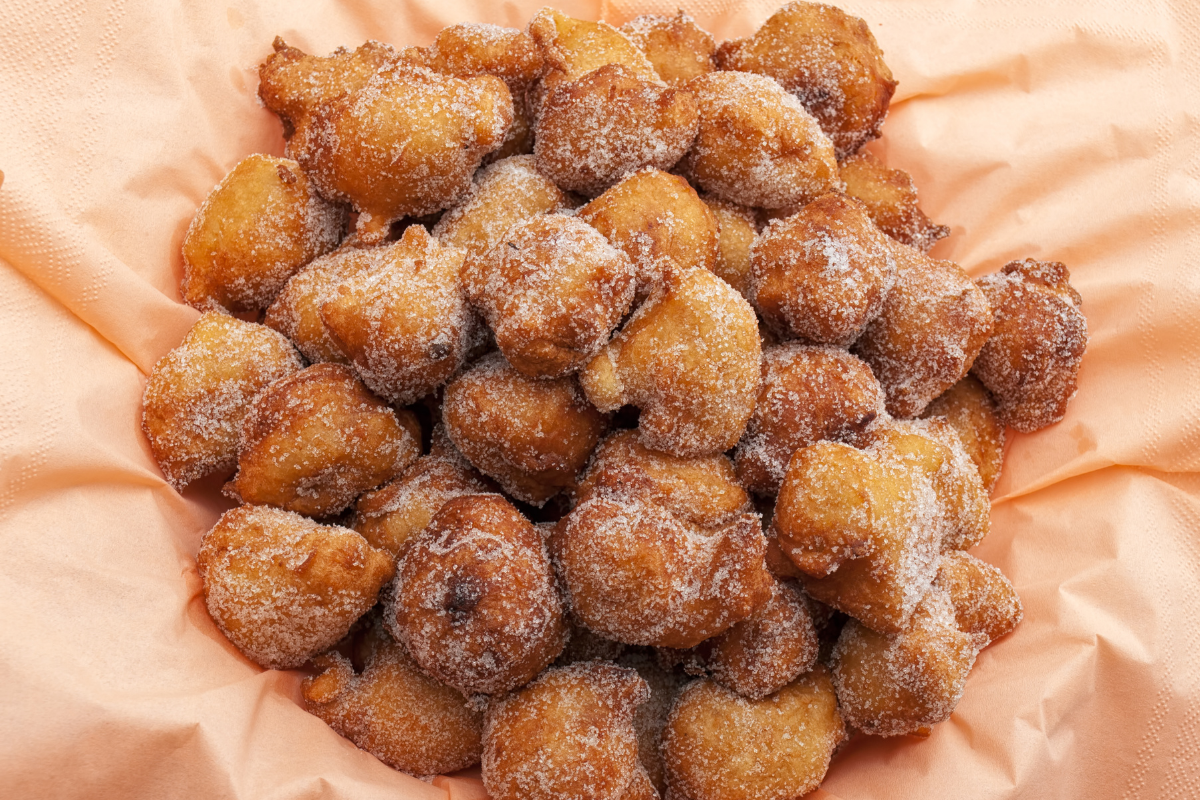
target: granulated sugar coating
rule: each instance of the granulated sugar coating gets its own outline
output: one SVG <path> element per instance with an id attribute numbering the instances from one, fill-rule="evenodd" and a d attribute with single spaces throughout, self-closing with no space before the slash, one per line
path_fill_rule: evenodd
<path id="1" fill-rule="evenodd" d="M 568 636 L 563 609 L 543 540 L 532 524 L 499 495 L 466 495 L 448 501 L 402 555 L 385 620 L 389 630 L 403 644 L 426 673 L 464 693 L 503 693 L 526 684 L 559 655 Z"/>
<path id="2" fill-rule="evenodd" d="M 671 86 L 684 87 L 691 79 L 715 70 L 712 56 L 716 49 L 716 44 L 711 34 L 699 27 L 690 15 L 681 10 L 673 17 L 654 15 L 642 15 L 624 24 L 620 29 L 648 58 L 661 79 Z"/>
<path id="3" fill-rule="evenodd" d="M 634 727 L 634 710 L 649 698 L 649 688 L 634 670 L 602 662 L 583 662 L 547 671 L 529 686 L 492 702 L 487 713 L 482 764 L 483 781 L 492 800 L 619 800 L 641 770 Z"/>
<path id="4" fill-rule="evenodd" d="M 856 443 L 871 423 L 884 412 L 884 393 L 866 364 L 843 350 L 825 346 L 809 346 L 793 342 L 764 349 L 762 365 L 762 380 L 754 412 L 736 452 L 738 477 L 747 489 L 761 495 L 772 496 L 776 494 L 793 453 L 818 441 L 829 440 Z"/>
<path id="5" fill-rule="evenodd" d="M 493 331 L 499 348 L 513 368 L 530 377 L 558 378 L 575 372 L 604 345 L 633 302 L 636 278 L 632 262 L 594 229 L 576 218 L 562 215 L 541 215 L 513 225 L 489 252 L 469 260 L 464 270 L 465 294 Z"/>
<path id="6" fill-rule="evenodd" d="M 803 204 L 824 194 L 843 189 L 832 143 L 806 108 L 770 78 L 743 72 L 713 72 L 690 81 L 687 89 L 695 96 L 699 112 L 699 132 L 691 149 L 681 161 L 680 169 L 698 188 L 735 203 L 772 209 Z"/>
<path id="7" fill-rule="evenodd" d="M 750 249 L 750 298 L 768 326 L 782 338 L 800 338 L 820 343 L 848 345 L 858 338 L 868 323 L 878 315 L 895 280 L 896 264 L 889 239 L 872 224 L 861 202 L 838 194 L 829 194 L 809 203 L 791 216 L 771 221 Z"/>
<path id="8" fill-rule="evenodd" d="M 956 623 L 959 629 L 975 638 L 977 648 L 982 648 L 1014 629 L 1023 616 L 1023 606 L 1011 583 L 997 568 L 961 551 L 951 551 L 943 557 L 935 585 L 947 592 L 954 610 Z"/>
<path id="9" fill-rule="evenodd" d="M 255 154 L 241 161 L 210 193 L 196 213 L 183 241 L 184 276 L 181 291 L 184 301 L 201 310 L 251 311 L 266 308 L 293 274 L 311 260 L 336 247 L 347 222 L 344 210 L 321 199 L 296 161 Z"/>
<path id="10" fill-rule="evenodd" d="M 992 331 L 992 312 L 987 299 L 956 263 L 933 259 L 916 249 L 898 244 L 891 244 L 898 271 L 896 281 L 888 294 L 882 312 L 871 322 L 852 348 L 872 369 L 887 395 L 887 410 L 896 418 L 919 416 L 928 403 L 962 378 L 968 371 Z"/>
<path id="11" fill-rule="evenodd" d="M 985 490 L 990 492 L 999 478 L 1004 460 L 1005 428 L 998 416 L 995 402 L 986 389 L 974 376 L 968 375 L 929 404 L 922 416 L 926 418 L 934 417 L 944 419 L 954 428 L 963 447 L 977 468 Z"/>
<path id="12" fill-rule="evenodd" d="M 372 607 L 381 588 L 393 575 L 393 565 L 388 553 L 372 548 L 360 535 L 342 527 L 320 525 L 300 515 L 268 507 L 246 505 L 226 512 L 203 538 L 197 560 L 208 611 L 226 635 L 247 657 L 266 668 L 296 668 L 345 636 L 352 624 Z"/>
<path id="13" fill-rule="evenodd" d="M 357 380 L 349 369 L 340 365 L 318 364 L 274 383 L 257 397 L 242 425 L 237 475 L 226 490 L 242 502 L 268 504 L 316 517 L 340 513 L 359 495 L 399 475 L 420 453 L 419 427 L 411 412 L 405 411 L 398 415 Z"/>
<path id="14" fill-rule="evenodd" d="M 466 252 L 459 248 L 441 246 L 421 225 L 408 226 L 399 242 L 369 250 L 380 264 L 357 272 L 338 288 L 320 310 L 321 318 L 335 343 L 350 359 L 357 374 L 370 389 L 388 401 L 402 406 L 414 402 L 446 382 L 464 363 L 475 322 L 462 295 L 461 276 Z"/>
<path id="15" fill-rule="evenodd" d="M 690 800 L 796 800 L 817 787 L 825 776 L 833 751 L 846 735 L 827 669 L 820 665 L 774 694 L 758 700 L 747 699 L 707 679 L 694 682 L 683 691 L 672 710 L 663 734 L 663 752 L 672 796 L 686 797 Z"/>
<path id="16" fill-rule="evenodd" d="M 547 91 L 536 123 L 534 153 L 538 168 L 564 189 L 590 196 L 599 194 L 629 173 L 645 167 L 667 170 L 675 165 L 692 144 L 697 134 L 698 116 L 696 100 L 690 92 L 639 79 L 632 71 L 620 64 L 608 64 L 570 83 L 560 83 Z"/>
<path id="17" fill-rule="evenodd" d="M 304 364 L 286 338 L 260 325 L 244 322 L 222 313 L 208 312 L 200 317 L 180 345 L 161 359 L 151 371 L 143 397 L 142 427 L 155 458 L 168 481 L 178 490 L 205 474 L 234 468 L 241 423 L 251 402 L 258 393 L 274 381 L 299 371 Z"/>
<path id="18" fill-rule="evenodd" d="M 796 96 L 819 121 L 836 146 L 838 159 L 845 159 L 867 141 L 877 138 L 897 83 L 882 58 L 883 54 L 865 22 L 833 6 L 806 2 L 793 2 L 779 9 L 751 38 L 725 41 L 714 56 L 719 69 L 759 73 L 775 79 L 789 92 Z"/>

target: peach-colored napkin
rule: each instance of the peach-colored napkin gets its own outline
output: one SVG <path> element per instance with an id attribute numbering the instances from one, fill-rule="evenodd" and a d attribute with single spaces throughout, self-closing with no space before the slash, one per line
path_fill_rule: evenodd
<path id="1" fill-rule="evenodd" d="M 200 537 L 223 507 L 214 478 L 179 495 L 166 486 L 138 429 L 145 372 L 183 336 L 197 314 L 179 303 L 180 239 L 198 203 L 222 175 L 247 153 L 282 151 L 279 123 L 256 103 L 256 67 L 276 34 L 316 53 L 376 37 L 396 44 L 427 43 L 444 24 L 470 19 L 521 27 L 538 5 L 526 2 L 345 0 L 192 2 L 7 0 L 0 31 L 0 340 L 8 357 L 0 397 L 0 792 L 7 797 L 481 798 L 483 789 L 471 777 L 422 783 L 385 767 L 299 708 L 297 673 L 263 672 L 240 656 L 207 618 L 193 561 Z M 1185 0 L 1084 0 L 1059 4 L 1036 0 L 851 0 L 843 6 L 869 22 L 901 84 L 877 152 L 914 175 L 928 213 L 954 231 L 934 252 L 979 275 L 1025 255 L 1065 261 L 1093 331 L 1078 394 L 1065 421 L 1036 435 L 1014 435 L 993 509 L 993 532 L 977 552 L 1009 574 L 1027 605 L 1024 624 L 981 656 L 957 712 L 926 741 L 859 739 L 835 759 L 820 798 L 1162 798 L 1195 796 L 1200 787 L 1200 310 L 1199 7 Z M 749 34 L 773 9 L 772 3 L 698 0 L 688 10 L 719 37 Z M 567 13 L 621 22 L 641 12 L 674 12 L 676 2 L 578 2 L 560 4 Z"/>

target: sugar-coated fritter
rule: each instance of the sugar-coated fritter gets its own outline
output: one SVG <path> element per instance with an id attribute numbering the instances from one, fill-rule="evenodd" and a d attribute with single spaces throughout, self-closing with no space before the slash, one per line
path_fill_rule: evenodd
<path id="1" fill-rule="evenodd" d="M 511 227 L 534 216 L 564 209 L 567 204 L 567 197 L 553 182 L 539 172 L 531 155 L 521 155 L 497 161 L 475 174 L 472 188 L 459 204 L 443 215 L 431 232 L 441 243 L 466 249 L 468 259 L 481 257 L 494 247 Z"/>
<path id="2" fill-rule="evenodd" d="M 690 92 L 641 79 L 623 64 L 607 64 L 569 83 L 561 83 L 546 91 L 535 128 L 534 153 L 538 168 L 563 189 L 591 196 L 598 195 L 633 171 L 646 167 L 668 170 L 676 164 L 692 144 L 697 132 L 698 115 L 696 102 Z"/>
<path id="3" fill-rule="evenodd" d="M 1060 421 L 1065 414 L 1067 404 L 1076 392 L 1078 371 L 1088 340 L 1087 322 L 1081 310 L 1081 298 L 1069 282 L 1069 272 L 1062 263 L 1027 260 L 1009 262 L 999 273 L 982 277 L 976 282 L 991 304 L 994 318 L 994 330 L 975 361 L 972 372 L 996 399 L 1000 420 L 1022 432 L 1031 432 Z"/>
<path id="4" fill-rule="evenodd" d="M 718 244 L 719 230 L 715 217 L 684 178 L 655 169 L 649 168 L 631 174 L 577 211 L 577 217 L 597 230 L 630 258 L 638 274 L 637 296 L 643 298 L 661 285 L 663 270 L 673 264 L 685 268 L 699 267 L 715 271 L 719 254 Z"/>
<path id="5" fill-rule="evenodd" d="M 755 408 L 735 456 L 739 478 L 747 489 L 760 495 L 775 496 L 794 452 L 822 440 L 844 441 L 854 445 L 869 425 L 884 412 L 884 393 L 866 364 L 846 351 L 826 346 L 810 346 L 792 342 L 765 348 L 762 362 L 762 379 Z"/>
<path id="6" fill-rule="evenodd" d="M 405 217 L 420 217 L 452 206 L 470 188 L 472 176 L 484 156 L 500 146 L 513 119 L 513 102 L 503 81 L 490 75 L 462 79 L 437 73 L 400 59 L 383 66 L 357 91 L 317 105 L 307 119 L 304 136 L 294 136 L 288 148 L 326 198 L 352 204 L 359 213 L 356 231 L 367 245 L 386 239 L 391 223 Z"/>
<path id="7" fill-rule="evenodd" d="M 554 214 L 535 217 L 513 225 L 488 252 L 468 260 L 464 272 L 465 295 L 493 330 L 499 349 L 515 370 L 532 377 L 560 377 L 575 372 L 605 344 L 632 304 L 636 278 L 632 262 L 593 228 L 573 217 Z"/>
<path id="8" fill-rule="evenodd" d="M 908 626 L 903 631 L 886 634 L 876 632 L 851 619 L 843 628 L 833 652 L 834 670 L 833 680 L 841 713 L 849 726 L 869 734 L 884 736 L 908 734 L 928 736 L 931 726 L 948 719 L 961 697 L 966 678 L 977 656 L 977 650 L 972 637 L 957 628 L 953 607 L 943 589 L 934 589 L 927 594 Z"/>
<path id="9" fill-rule="evenodd" d="M 337 347 L 349 357 L 358 375 L 371 390 L 390 402 L 401 405 L 413 403 L 448 380 L 463 364 L 476 322 L 462 296 L 461 280 L 465 253 L 461 248 L 443 246 L 419 224 L 408 227 L 399 241 L 376 248 L 373 257 L 381 262 L 373 268 L 359 271 L 342 284 L 321 307 L 320 316 Z"/>
<path id="10" fill-rule="evenodd" d="M 524 685 L 551 663 L 562 650 L 568 634 L 563 609 L 543 540 L 537 529 L 500 495 L 466 495 L 447 501 L 424 530 L 409 545 L 400 560 L 385 623 L 427 674 L 465 693 L 502 693 Z"/>
<path id="11" fill-rule="evenodd" d="M 891 241 L 872 224 L 862 203 L 840 194 L 828 194 L 802 207 L 796 214 L 770 222 L 750 250 L 751 299 L 768 326 L 784 338 L 802 338 L 818 343 L 849 345 L 862 333 L 868 323 L 880 313 L 896 275 L 896 262 Z"/>
<path id="12" fill-rule="evenodd" d="M 326 654 L 315 661 L 321 673 L 305 678 L 302 687 L 305 708 L 347 738 L 391 767 L 418 776 L 429 776 L 461 770 L 479 763 L 482 747 L 483 713 L 471 706 L 461 693 L 424 675 L 401 645 L 388 639 L 374 650 L 361 674 L 356 674 L 350 661 L 337 653 Z"/>
<path id="13" fill-rule="evenodd" d="M 759 700 L 745 698 L 707 679 L 694 682 L 683 691 L 672 710 L 663 735 L 663 750 L 671 796 L 685 797 L 689 800 L 796 800 L 816 788 L 825 775 L 833 752 L 846 735 L 828 671 L 820 665 L 777 692 Z"/>
<path id="14" fill-rule="evenodd" d="M 181 291 L 184 301 L 200 310 L 252 311 L 267 308 L 292 275 L 313 259 L 335 248 L 343 232 L 346 219 L 344 211 L 319 197 L 312 183 L 294 160 L 254 154 L 243 160 L 213 189 L 197 211 L 183 241 L 184 276 Z"/>
<path id="15" fill-rule="evenodd" d="M 968 375 L 930 403 L 921 416 L 928 418 L 935 417 L 945 419 L 955 430 L 963 447 L 977 468 L 985 490 L 990 492 L 998 481 L 1003 463 L 1006 434 L 1004 424 L 1000 421 L 995 402 L 986 389 L 973 375 Z"/>
<path id="16" fill-rule="evenodd" d="M 260 325 L 241 321 L 220 312 L 207 312 L 198 319 L 180 345 L 157 362 L 148 379 L 143 398 L 142 428 L 167 482 L 179 490 L 195 479 L 219 470 L 231 470 L 235 465 L 241 423 L 251 402 L 258 393 L 274 381 L 299 371 L 304 364 L 287 339 Z"/>
<path id="17" fill-rule="evenodd" d="M 935 586 L 946 591 L 953 607 L 956 624 L 959 629 L 975 638 L 976 648 L 982 648 L 1013 630 L 1023 617 L 1023 606 L 1012 584 L 997 568 L 961 551 L 951 551 L 943 557 L 936 581 Z"/>
<path id="18" fill-rule="evenodd" d="M 628 403 L 641 409 L 638 430 L 643 443 L 651 448 L 686 457 L 723 452 L 734 446 L 744 431 L 753 409 L 759 386 L 761 353 L 757 320 L 752 308 L 734 289 L 705 269 L 664 275 L 663 286 L 651 296 L 579 375 L 589 400 L 602 411 L 613 411 Z"/>
<path id="19" fill-rule="evenodd" d="M 623 25 L 621 30 L 649 59 L 661 79 L 671 86 L 683 86 L 691 79 L 715 70 L 712 56 L 717 47 L 712 35 L 699 27 L 691 16 L 681 10 L 673 17 L 654 15 L 644 15 L 637 17 Z"/>
<path id="20" fill-rule="evenodd" d="M 639 80 L 654 83 L 661 83 L 661 79 L 648 59 L 629 38 L 616 28 L 604 22 L 574 19 L 553 8 L 545 7 L 538 11 L 530 20 L 527 31 L 541 51 L 544 61 L 544 72 L 538 91 L 534 92 L 534 111 L 536 117 L 540 104 L 539 97 L 560 84 L 572 82 L 605 65 L 616 64 L 623 66 Z"/>
<path id="21" fill-rule="evenodd" d="M 932 222 L 919 207 L 916 188 L 910 175 L 900 169 L 890 169 L 864 149 L 840 163 L 840 175 L 845 184 L 847 194 L 863 202 L 871 219 L 880 230 L 900 242 L 926 252 L 939 240 L 949 235 L 949 228 Z"/>
<path id="22" fill-rule="evenodd" d="M 716 261 L 711 270 L 749 300 L 751 279 L 750 250 L 757 236 L 756 217 L 752 209 L 711 196 L 702 196 L 702 200 L 712 212 L 718 228 L 718 253 Z"/>
<path id="23" fill-rule="evenodd" d="M 634 716 L 634 725 L 638 741 L 639 760 L 653 789 L 660 795 L 665 795 L 667 789 L 665 767 L 663 763 L 661 748 L 662 731 L 677 696 L 689 679 L 682 671 L 664 668 L 651 650 L 633 649 L 616 659 L 619 666 L 634 668 L 650 688 L 650 698 L 639 706 Z"/>
<path id="24" fill-rule="evenodd" d="M 798 0 L 782 7 L 772 15 L 751 38 L 725 41 L 714 56 L 719 69 L 754 72 L 773 78 L 800 100 L 819 121 L 836 146 L 838 159 L 848 157 L 867 141 L 877 138 L 897 83 L 882 57 L 883 53 L 865 22 L 832 6 Z"/>
<path id="25" fill-rule="evenodd" d="M 202 539 L 197 561 L 209 613 L 232 643 L 246 656 L 263 667 L 284 669 L 297 667 L 342 639 L 356 621 L 374 605 L 380 589 L 394 574 L 391 556 L 372 547 L 354 531 L 335 526 L 323 526 L 298 514 L 263 506 L 244 505 L 226 512 Z"/>
<path id="26" fill-rule="evenodd" d="M 633 781 L 646 779 L 638 762 L 638 744 L 634 729 L 634 710 L 650 696 L 647 686 L 634 670 L 602 662 L 584 662 L 549 670 L 528 686 L 491 703 L 486 714 L 482 775 L 485 788 L 493 800 L 617 800 L 623 797 L 633 800 L 638 794 L 624 795 Z"/>
<path id="27" fill-rule="evenodd" d="M 408 410 L 398 414 L 373 394 L 343 365 L 319 364 L 279 380 L 260 393 L 248 411 L 242 424 L 237 475 L 226 488 L 243 502 L 271 505 L 315 517 L 337 514 L 349 506 L 357 496 L 397 476 L 420 455 L 420 428 L 414 416 Z"/>
<path id="28" fill-rule="evenodd" d="M 891 244 L 897 268 L 895 283 L 886 298 L 882 312 L 870 322 L 853 349 L 869 365 L 885 391 L 889 413 L 900 418 L 919 416 L 929 402 L 960 380 L 968 371 L 992 330 L 992 312 L 988 300 L 958 265 L 952 262 L 932 259 L 920 251 L 900 244 Z"/>
<path id="29" fill-rule="evenodd" d="M 802 204 L 826 193 L 842 189 L 832 143 L 811 114 L 772 79 L 750 73 L 720 71 L 700 76 L 687 84 L 687 89 L 695 96 L 699 112 L 699 131 L 693 146 L 680 162 L 680 169 L 700 189 L 737 204 L 777 209 Z"/>

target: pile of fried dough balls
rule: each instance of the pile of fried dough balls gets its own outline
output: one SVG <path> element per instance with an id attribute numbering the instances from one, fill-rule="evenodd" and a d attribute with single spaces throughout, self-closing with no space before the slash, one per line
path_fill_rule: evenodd
<path id="1" fill-rule="evenodd" d="M 431 46 L 398 50 L 376 41 L 318 58 L 278 40 L 260 70 L 260 99 L 284 124 L 287 158 L 253 154 L 237 165 L 205 199 L 184 239 L 183 299 L 204 313 L 182 343 L 156 365 L 144 395 L 144 432 L 171 485 L 236 471 L 224 491 L 239 502 L 204 537 L 197 560 L 210 616 L 245 657 L 268 669 L 306 668 L 305 707 L 392 767 L 422 777 L 482 764 L 483 783 L 495 800 L 589 799 L 766 800 L 802 797 L 821 783 L 833 754 L 852 734 L 924 736 L 952 714 L 978 652 L 1018 624 L 1022 605 L 1006 577 L 967 552 L 989 532 L 989 493 L 1000 474 L 1006 426 L 1030 432 L 1059 421 L 1074 391 L 1088 329 L 1064 265 L 1025 259 L 973 282 L 959 265 L 926 254 L 949 231 L 921 213 L 910 177 L 859 149 L 878 135 L 896 84 L 866 23 L 830 6 L 796 1 L 775 12 L 752 37 L 717 44 L 686 15 L 638 17 L 620 29 L 542 8 L 523 31 L 470 23 L 446 27 Z"/>

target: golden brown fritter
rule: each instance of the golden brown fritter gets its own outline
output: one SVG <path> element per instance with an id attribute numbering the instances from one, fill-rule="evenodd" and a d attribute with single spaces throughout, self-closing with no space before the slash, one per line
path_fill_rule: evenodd
<path id="1" fill-rule="evenodd" d="M 802 207 L 796 214 L 769 223 L 750 250 L 751 300 L 768 326 L 783 338 L 803 338 L 813 342 L 849 346 L 881 311 L 888 293 L 895 281 L 896 261 L 890 240 L 871 223 L 861 202 L 840 194 L 827 194 Z"/>
<path id="2" fill-rule="evenodd" d="M 694 269 L 685 273 L 664 275 L 664 286 L 647 300 L 619 332 L 582 371 L 579 378 L 590 401 L 603 411 L 613 411 L 628 403 L 641 409 L 638 430 L 644 445 L 683 457 L 721 453 L 734 446 L 744 431 L 753 409 L 759 386 L 761 353 L 756 318 L 751 307 L 734 289 L 707 270 Z"/>
<path id="3" fill-rule="evenodd" d="M 476 324 L 462 295 L 461 279 L 465 254 L 461 248 L 441 246 L 420 224 L 407 227 L 400 241 L 372 250 L 378 265 L 359 271 L 344 282 L 320 308 L 320 316 L 334 342 L 350 359 L 358 375 L 370 389 L 392 403 L 406 406 L 441 386 L 463 365 Z"/>
<path id="4" fill-rule="evenodd" d="M 532 156 L 522 155 L 495 162 L 475 174 L 472 188 L 459 204 L 445 213 L 431 232 L 442 244 L 465 248 L 468 259 L 481 257 L 494 247 L 511 227 L 537 215 L 565 209 L 567 197 L 555 184 L 537 170 Z"/>
<path id="5" fill-rule="evenodd" d="M 391 556 L 373 548 L 354 531 L 335 526 L 324 526 L 297 514 L 269 507 L 245 505 L 226 512 L 204 536 L 197 559 L 208 611 L 231 642 L 246 656 L 263 667 L 282 669 L 297 667 L 342 639 L 355 621 L 374 605 L 381 587 L 393 576 Z"/>
<path id="6" fill-rule="evenodd" d="M 464 272 L 466 295 L 494 332 L 497 345 L 512 366 L 529 377 L 561 377 L 575 372 L 605 344 L 632 304 L 636 277 L 630 260 L 594 229 L 572 216 L 544 215 L 520 222 L 509 229 L 489 252 L 468 260 Z"/>
<path id="7" fill-rule="evenodd" d="M 773 78 L 797 98 L 819 121 L 836 146 L 838 159 L 846 158 L 869 140 L 877 138 L 897 83 L 882 58 L 883 54 L 865 22 L 832 6 L 800 0 L 785 5 L 773 14 L 751 38 L 725 41 L 714 56 L 719 69 L 754 72 Z"/>
<path id="8" fill-rule="evenodd" d="M 416 776 L 444 774 L 472 766 L 479 762 L 482 746 L 483 714 L 471 706 L 461 693 L 424 675 L 402 646 L 389 638 L 372 653 L 361 674 L 356 674 L 349 660 L 337 654 L 328 654 L 315 661 L 321 673 L 305 678 L 302 688 L 304 707 L 351 741 L 390 766 Z"/>
<path id="9" fill-rule="evenodd" d="M 963 447 L 977 468 L 985 490 L 991 492 L 999 478 L 1003 463 L 1005 439 L 1005 428 L 998 415 L 995 402 L 986 389 L 973 375 L 968 375 L 930 403 L 922 414 L 923 418 L 943 418 L 954 428 Z"/>
<path id="10" fill-rule="evenodd" d="M 696 102 L 690 92 L 637 78 L 636 74 L 621 64 L 607 64 L 573 81 L 556 85 L 545 94 L 535 128 L 534 153 L 538 168 L 563 189 L 591 196 L 598 195 L 629 173 L 645 167 L 667 170 L 675 165 L 692 144 L 697 132 L 698 115 Z"/>
<path id="11" fill-rule="evenodd" d="M 541 50 L 544 61 L 544 73 L 538 90 L 533 92 L 535 117 L 541 102 L 539 97 L 560 84 L 572 82 L 605 65 L 616 64 L 624 66 L 639 80 L 654 83 L 661 81 L 652 64 L 630 39 L 617 29 L 606 23 L 572 18 L 553 8 L 545 7 L 537 12 L 528 24 L 527 32 Z"/>
<path id="12" fill-rule="evenodd" d="M 647 685 L 634 670 L 600 662 L 585 662 L 549 670 L 529 686 L 491 703 L 486 716 L 482 769 L 483 783 L 493 800 L 618 800 L 641 771 L 634 727 L 634 709 L 649 698 Z"/>
<path id="13" fill-rule="evenodd" d="M 466 495 L 449 500 L 405 551 L 399 563 L 391 601 L 385 618 L 388 628 L 427 674 L 465 693 L 503 693 L 524 685 L 554 660 L 562 650 L 568 635 L 562 605 L 541 534 L 500 495 Z"/>
<path id="14" fill-rule="evenodd" d="M 967 372 L 992 330 L 992 313 L 987 299 L 958 265 L 952 262 L 932 259 L 914 248 L 894 243 L 892 248 L 897 268 L 896 282 L 888 294 L 882 311 L 867 327 L 854 346 L 855 353 L 869 364 L 887 395 L 887 409 L 893 416 L 902 418 L 918 416 L 928 403 L 963 377 Z"/>
<path id="15" fill-rule="evenodd" d="M 629 175 L 578 211 L 578 218 L 596 229 L 630 258 L 638 274 L 637 297 L 644 298 L 661 285 L 663 270 L 673 265 L 685 268 L 697 267 L 716 271 L 719 231 L 715 217 L 684 178 L 655 169 L 648 168 Z"/>
<path id="16" fill-rule="evenodd" d="M 441 29 L 430 47 L 426 48 L 422 65 L 441 73 L 463 78 L 491 75 L 504 81 L 514 96 L 525 91 L 541 74 L 544 60 L 536 43 L 523 31 L 489 24 L 471 23 L 458 23 Z"/>
<path id="17" fill-rule="evenodd" d="M 211 191 L 197 211 L 183 241 L 184 276 L 180 291 L 185 302 L 201 310 L 251 311 L 267 308 L 292 275 L 313 259 L 335 248 L 343 232 L 346 218 L 343 211 L 319 198 L 312 183 L 295 161 L 263 155 L 251 155 L 242 161 Z"/>
<path id="18" fill-rule="evenodd" d="M 872 221 L 880 230 L 900 242 L 926 252 L 939 240 L 949 235 L 950 228 L 932 222 L 919 207 L 916 187 L 908 173 L 898 169 L 890 169 L 867 151 L 861 151 L 841 162 L 840 175 L 845 184 L 847 194 L 863 202 Z"/>
<path id="19" fill-rule="evenodd" d="M 337 514 L 349 506 L 358 495 L 399 475 L 420 455 L 420 427 L 410 411 L 397 413 L 368 391 L 347 367 L 331 364 L 317 364 L 272 384 L 257 397 L 245 416 L 241 431 L 238 473 L 227 489 L 244 502 L 271 505 L 315 517 Z"/>
<path id="20" fill-rule="evenodd" d="M 823 440 L 842 441 L 855 444 L 869 425 L 884 412 L 884 393 L 866 364 L 843 350 L 830 347 L 802 345 L 794 342 L 765 348 L 762 362 L 762 379 L 754 412 L 736 452 L 738 476 L 747 489 L 760 495 L 775 496 L 794 451 Z"/>
<path id="21" fill-rule="evenodd" d="M 772 79 L 744 72 L 713 72 L 690 81 L 686 87 L 695 96 L 699 111 L 699 132 L 691 149 L 680 162 L 680 170 L 701 190 L 741 205 L 774 208 L 795 206 L 842 188 L 832 144 L 810 113 Z"/>
<path id="22" fill-rule="evenodd" d="M 663 737 L 663 752 L 672 794 L 692 800 L 796 800 L 817 787 L 825 776 L 834 749 L 846 735 L 827 669 L 820 665 L 776 693 L 758 700 L 744 698 L 709 680 L 695 681 L 683 691 L 671 712 Z"/>
<path id="23" fill-rule="evenodd" d="M 974 637 L 976 648 L 982 648 L 1013 630 L 1023 617 L 1023 606 L 1012 584 L 997 568 L 961 551 L 951 551 L 943 557 L 936 581 L 935 586 L 946 591 L 953 607 L 956 625 L 962 631 Z"/>
<path id="24" fill-rule="evenodd" d="M 702 200 L 712 212 L 718 228 L 718 256 L 711 270 L 749 300 L 751 277 L 750 250 L 757 236 L 756 217 L 752 209 L 711 196 L 702 196 Z"/>
<path id="25" fill-rule="evenodd" d="M 957 629 L 952 604 L 943 590 L 933 589 L 924 600 L 904 631 L 889 634 L 877 633 L 851 619 L 843 629 L 834 650 L 834 684 L 841 713 L 849 726 L 869 734 L 884 736 L 907 734 L 927 736 L 931 726 L 949 718 L 961 696 L 967 675 L 978 653 L 971 636 Z"/>
<path id="26" fill-rule="evenodd" d="M 532 379 L 516 371 L 498 353 L 485 357 L 446 386 L 442 417 L 449 437 L 472 465 L 493 479 L 511 496 L 539 507 L 562 490 L 574 488 L 577 475 L 607 428 L 607 418 L 588 403 L 574 378 Z"/>
<path id="27" fill-rule="evenodd" d="M 300 357 L 284 337 L 260 325 L 241 321 L 222 313 L 210 312 L 203 314 L 186 335 L 182 343 L 157 362 L 148 379 L 143 398 L 142 428 L 166 480 L 178 490 L 197 478 L 221 470 L 230 470 L 235 466 L 240 427 L 250 403 L 259 392 L 274 381 L 299 371 L 303 365 Z"/>
<path id="28" fill-rule="evenodd" d="M 621 30 L 648 58 L 660 78 L 670 86 L 681 87 L 694 78 L 714 70 L 713 55 L 716 45 L 712 35 L 700 28 L 692 17 L 681 10 L 673 17 L 654 15 L 644 15 L 637 17 L 623 25 Z"/>
<path id="29" fill-rule="evenodd" d="M 994 318 L 994 330 L 974 362 L 972 372 L 995 398 L 1000 420 L 1022 432 L 1031 432 L 1060 421 L 1065 414 L 1067 404 L 1076 392 L 1079 367 L 1088 342 L 1087 322 L 1081 310 L 1081 298 L 1069 282 L 1069 272 L 1062 263 L 1027 260 L 1009 262 L 999 273 L 982 277 L 976 282 L 991 304 Z"/>

